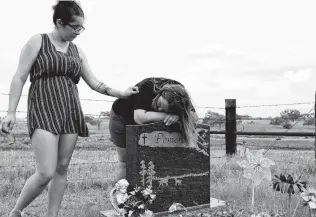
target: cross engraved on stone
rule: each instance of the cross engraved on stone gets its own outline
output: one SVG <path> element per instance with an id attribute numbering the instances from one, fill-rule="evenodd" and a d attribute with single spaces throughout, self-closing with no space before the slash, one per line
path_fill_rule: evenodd
<path id="1" fill-rule="evenodd" d="M 144 140 L 144 146 L 145 144 L 145 140 L 147 137 L 144 133 L 142 137 Z"/>

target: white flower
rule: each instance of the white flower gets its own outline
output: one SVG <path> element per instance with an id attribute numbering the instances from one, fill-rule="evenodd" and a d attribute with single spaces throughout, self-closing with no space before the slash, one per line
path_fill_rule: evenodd
<path id="1" fill-rule="evenodd" d="M 128 214 L 128 217 L 130 217 L 132 215 L 133 211 L 131 209 Z"/>
<path id="2" fill-rule="evenodd" d="M 145 210 L 145 213 L 142 215 L 145 217 L 153 217 L 154 215 L 152 211 L 150 210 Z"/>
<path id="3" fill-rule="evenodd" d="M 312 209 L 316 209 L 316 190 L 312 188 L 308 188 L 304 190 L 300 195 L 303 201 L 303 202 L 308 203 L 308 204 L 311 210 Z"/>
<path id="4" fill-rule="evenodd" d="M 266 180 L 271 181 L 271 175 L 270 166 L 275 165 L 275 164 L 272 160 L 263 157 L 263 150 L 256 151 L 253 155 L 247 147 L 245 154 L 246 160 L 240 161 L 242 162 L 237 162 L 238 165 L 244 168 L 244 177 L 253 180 L 255 186 L 259 185 L 263 179 L 268 179 Z"/>
<path id="5" fill-rule="evenodd" d="M 137 187 L 137 185 L 134 189 L 135 193 L 136 192 L 140 191 L 140 187 Z"/>
<path id="6" fill-rule="evenodd" d="M 142 191 L 142 192 L 144 196 L 147 196 L 151 194 L 152 192 L 153 191 L 149 188 L 147 188 Z"/>
<path id="7" fill-rule="evenodd" d="M 144 209 L 146 207 L 144 206 L 146 205 L 142 204 L 137 207 L 140 209 Z"/>
<path id="8" fill-rule="evenodd" d="M 151 200 L 155 200 L 156 199 L 156 195 L 154 194 L 150 194 L 150 196 Z"/>

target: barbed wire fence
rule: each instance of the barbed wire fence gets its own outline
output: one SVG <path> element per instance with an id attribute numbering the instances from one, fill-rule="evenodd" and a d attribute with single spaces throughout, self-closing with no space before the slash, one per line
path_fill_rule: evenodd
<path id="1" fill-rule="evenodd" d="M 68 186 L 69 193 L 72 189 L 75 191 L 79 188 L 84 189 L 88 187 L 99 186 L 111 186 L 111 181 L 115 172 L 117 161 L 112 157 L 116 154 L 114 146 L 99 148 L 94 146 L 93 149 L 98 152 L 103 151 L 96 156 L 90 156 L 86 155 L 84 160 L 79 156 L 74 156 L 69 167 Z M 13 154 L 12 159 L 2 159 L 2 161 L 7 163 L 0 163 L 0 172 L 1 176 L 5 177 L 0 183 L 0 195 L 6 196 L 10 194 L 16 196 L 21 189 L 25 181 L 30 175 L 34 173 L 35 169 L 34 157 L 31 157 L 27 163 L 22 155 L 17 159 L 17 154 Z M 227 167 L 227 158 L 226 154 L 217 154 L 216 150 L 225 150 L 225 145 L 224 138 L 211 137 L 207 132 L 214 126 L 208 126 L 208 129 L 201 129 L 199 132 L 200 143 L 209 147 L 210 158 L 218 163 L 221 168 Z M 272 159 L 277 163 L 285 167 L 274 168 L 274 171 L 285 172 L 289 169 L 288 165 L 295 165 L 291 168 L 299 168 L 303 171 L 315 172 L 316 170 L 314 162 Z M 236 108 L 252 108 L 267 107 L 288 106 L 316 104 L 313 102 L 297 102 L 295 103 L 259 105 L 248 105 L 236 106 Z M 26 129 L 7 137 L 7 141 L 12 142 L 7 146 L 14 145 L 21 138 L 28 137 Z M 38 207 L 47 206 L 47 200 L 39 200 L 29 207 L 30 211 L 25 212 L 26 216 L 40 216 L 31 211 L 34 208 L 38 214 Z M 290 128 L 283 132 L 289 132 L 297 124 L 314 111 L 314 105 L 309 112 L 301 115 L 300 119 L 295 122 Z M 249 144 L 245 139 L 237 139 L 237 143 L 238 147 L 255 147 L 255 144 Z M 256 119 L 246 120 L 238 117 L 237 121 L 241 121 L 237 124 L 238 131 L 244 131 L 245 125 L 244 121 L 253 121 Z M 264 154 L 273 149 L 281 140 L 279 135 L 275 140 L 267 149 Z M 193 106 L 198 109 L 212 109 L 225 110 L 225 107 L 199 106 Z M 112 103 L 112 100 L 94 99 L 81 99 L 82 101 L 103 102 Z M 79 203 L 80 199 L 75 199 L 68 194 L 65 195 L 65 200 L 69 202 Z M 102 135 L 96 135 L 96 142 L 100 143 L 109 139 Z M 71 206 L 67 205 L 62 210 L 78 211 L 78 205 Z M 102 208 L 102 204 L 106 199 L 106 193 L 102 193 L 102 198 L 97 202 Z M 225 119 L 210 118 L 207 120 L 214 121 L 225 122 Z M 19 120 L 15 124 L 26 124 L 26 120 Z M 30 140 L 26 139 L 25 145 L 29 147 Z M 210 171 L 212 178 L 217 179 L 216 175 Z M 84 152 L 91 147 L 87 144 L 86 149 L 78 152 Z M 84 114 L 96 117 L 101 114 Z M 17 113 L 22 113 L 27 114 L 27 111 L 17 111 Z M 240 155 L 245 148 L 238 152 L 237 155 Z M 0 110 L 0 113 L 6 113 L 6 110 Z M 1 92 L 0 95 L 10 95 Z M 11 152 L 15 153 L 14 149 L 9 149 Z M 105 152 L 109 152 L 111 154 L 104 155 Z M 17 178 L 18 182 L 11 181 Z M 263 120 L 272 120 L 266 118 Z M 23 178 L 18 178 L 23 175 Z M 21 95 L 24 97 L 28 95 Z"/>

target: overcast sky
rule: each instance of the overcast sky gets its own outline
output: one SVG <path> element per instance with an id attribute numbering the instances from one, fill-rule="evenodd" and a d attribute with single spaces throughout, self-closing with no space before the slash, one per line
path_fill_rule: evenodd
<path id="1" fill-rule="evenodd" d="M 136 0 L 130 1 L 80 0 L 86 15 L 86 31 L 74 42 L 84 50 L 94 74 L 107 85 L 122 90 L 149 76 L 166 77 L 178 80 L 187 87 L 197 108 L 199 115 L 203 117 L 208 108 L 198 107 L 224 107 L 226 98 L 237 99 L 237 106 L 248 105 L 293 103 L 314 101 L 315 96 L 316 38 L 316 13 L 313 1 L 274 1 L 234 0 L 230 1 L 192 0 Z M 16 0 L 0 2 L 2 10 L 0 14 L 2 31 L 0 43 L 0 70 L 1 74 L 0 85 L 0 93 L 8 93 L 11 80 L 16 70 L 20 51 L 32 34 L 50 32 L 53 28 L 51 6 L 56 2 L 51 0 Z M 277 116 L 284 108 L 298 108 L 303 113 L 311 110 L 312 104 L 296 106 L 286 106 L 237 109 L 237 113 L 255 116 Z M 110 109 L 111 102 L 100 102 L 82 101 L 82 106 L 85 113 L 96 114 Z M 79 84 L 80 98 L 114 100 L 114 98 L 101 95 L 93 91 L 81 80 Z M 8 96 L 0 95 L 0 110 L 7 110 Z M 20 111 L 26 111 L 26 97 L 22 97 L 18 109 Z M 30 83 L 28 79 L 22 94 L 27 94 Z M 217 112 L 224 113 L 219 109 L 210 109 Z"/>

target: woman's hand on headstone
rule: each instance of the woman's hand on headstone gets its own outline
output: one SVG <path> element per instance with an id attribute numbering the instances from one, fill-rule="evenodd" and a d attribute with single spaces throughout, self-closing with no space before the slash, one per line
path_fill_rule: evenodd
<path id="1" fill-rule="evenodd" d="M 164 123 L 168 126 L 171 125 L 175 123 L 180 119 L 178 115 L 174 115 L 171 114 L 167 115 L 168 116 L 164 119 Z"/>

